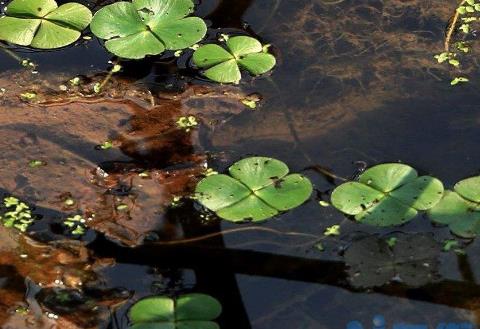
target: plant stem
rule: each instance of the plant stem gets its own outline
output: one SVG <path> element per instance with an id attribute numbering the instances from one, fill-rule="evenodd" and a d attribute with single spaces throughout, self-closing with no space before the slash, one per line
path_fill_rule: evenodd
<path id="1" fill-rule="evenodd" d="M 239 228 L 222 231 L 209 234 L 197 237 L 187 239 L 168 241 L 157 242 L 156 244 L 161 245 L 172 245 L 185 244 L 197 242 L 210 239 L 215 237 L 222 236 L 229 234 L 250 231 L 262 231 L 271 233 L 279 235 L 296 236 L 306 237 L 311 238 L 317 240 L 318 236 L 312 234 L 297 232 L 284 232 L 269 228 L 264 227 L 252 226 L 247 227 Z"/>
<path id="2" fill-rule="evenodd" d="M 109 81 L 112 77 L 115 72 L 116 65 L 118 64 L 119 60 L 117 60 L 112 63 L 113 64 L 112 68 L 108 73 L 106 77 L 104 79 L 100 84 L 98 87 L 98 92 L 100 92 L 103 88 Z"/>
<path id="3" fill-rule="evenodd" d="M 9 56 L 20 63 L 21 64 L 23 63 L 25 59 L 19 56 L 14 52 L 6 47 L 3 43 L 0 43 L 0 49 Z"/>
<path id="4" fill-rule="evenodd" d="M 456 8 L 455 12 L 455 16 L 454 14 L 452 22 L 450 25 L 447 32 L 445 41 L 444 46 L 445 52 L 447 52 L 448 53 L 450 49 L 450 43 L 452 36 L 457 24 L 460 14 L 458 10 Z M 462 0 L 458 6 L 457 7 L 457 8 L 465 4 L 467 0 Z"/>

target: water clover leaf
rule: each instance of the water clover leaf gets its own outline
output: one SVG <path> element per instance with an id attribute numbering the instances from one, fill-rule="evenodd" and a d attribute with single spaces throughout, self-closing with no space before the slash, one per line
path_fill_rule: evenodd
<path id="1" fill-rule="evenodd" d="M 346 214 L 354 216 L 357 221 L 376 226 L 390 226 L 399 225 L 409 221 L 415 217 L 419 211 L 427 210 L 435 206 L 441 200 L 444 190 L 443 184 L 438 179 L 427 176 L 418 177 L 417 171 L 408 165 L 391 163 L 378 165 L 365 171 L 357 181 L 348 182 L 341 185 L 334 190 L 331 197 L 332 204 L 339 210 Z"/>
<path id="2" fill-rule="evenodd" d="M 348 267 L 349 280 L 354 287 L 361 288 L 367 288 L 381 286 L 388 283 L 393 280 L 399 280 L 410 286 L 421 286 L 430 282 L 435 279 L 438 269 L 438 259 L 441 249 L 440 245 L 429 235 L 425 234 L 403 235 L 386 238 L 381 238 L 377 236 L 370 236 L 353 242 L 344 254 L 345 260 Z M 395 242 L 391 243 L 393 238 Z"/>
<path id="3" fill-rule="evenodd" d="M 263 221 L 276 215 L 280 212 L 290 210 L 304 203 L 311 195 L 313 188 L 311 182 L 304 176 L 297 174 L 289 174 L 289 169 L 285 163 L 271 158 L 261 157 L 252 157 L 241 160 L 229 168 L 229 175 L 220 174 L 208 176 L 198 183 L 196 190 L 199 202 L 207 208 L 215 212 L 221 218 L 235 222 L 247 220 L 258 221 Z"/>
<path id="4" fill-rule="evenodd" d="M 42 49 L 52 49 L 66 46 L 78 40 L 81 35 L 81 31 L 89 25 L 92 18 L 92 14 L 88 8 L 78 3 L 67 3 L 58 7 L 57 3 L 53 0 L 13 0 L 7 7 L 5 14 L 7 15 L 0 18 L 0 39 L 9 42 L 19 45 Z"/>
<path id="5" fill-rule="evenodd" d="M 263 74 L 271 70 L 276 65 L 276 60 L 274 56 L 266 52 L 260 42 L 252 37 L 244 36 L 229 37 L 226 43 L 227 49 L 215 44 L 208 44 L 203 46 L 196 50 L 193 56 L 193 63 L 200 68 L 205 69 L 203 73 L 206 77 L 214 81 L 222 83 L 238 83 L 241 79 L 240 67 L 255 76 Z"/>
<path id="6" fill-rule="evenodd" d="M 441 201 L 433 208 L 429 212 L 430 219 L 434 222 L 440 224 L 448 225 L 451 231 L 458 236 L 466 238 L 473 238 L 480 233 L 480 176 L 464 179 L 454 186 L 454 191 L 447 191 Z"/>
<path id="7" fill-rule="evenodd" d="M 157 55 L 162 53 L 166 50 L 179 50 L 187 48 L 197 43 L 205 36 L 207 28 L 205 23 L 200 17 L 186 17 L 193 12 L 194 4 L 191 0 L 134 0 L 130 2 L 120 1 L 102 8 L 94 15 L 91 25 L 92 32 L 98 37 L 106 40 L 105 45 L 108 50 L 119 57 L 131 59 L 141 59 L 148 55 Z"/>
<path id="8" fill-rule="evenodd" d="M 133 305 L 129 312 L 129 317 L 132 323 L 131 329 L 218 329 L 219 327 L 213 320 L 217 318 L 221 313 L 222 309 L 221 304 L 214 298 L 210 296 L 202 294 L 187 294 L 174 299 L 162 296 L 145 298 Z"/>

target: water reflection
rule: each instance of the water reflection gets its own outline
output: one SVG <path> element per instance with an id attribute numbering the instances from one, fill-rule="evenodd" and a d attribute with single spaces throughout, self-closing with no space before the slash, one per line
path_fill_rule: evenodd
<path id="1" fill-rule="evenodd" d="M 191 201 L 176 210 L 164 212 L 159 203 L 169 204 L 171 195 L 182 192 L 197 172 L 166 176 L 165 171 L 203 168 L 204 160 L 213 157 L 212 165 L 221 170 L 239 158 L 254 154 L 276 157 L 288 163 L 293 172 L 309 168 L 327 168 L 337 176 L 350 177 L 358 172 L 357 161 L 369 164 L 401 160 L 443 179 L 448 184 L 476 173 L 480 159 L 477 151 L 478 97 L 474 86 L 452 89 L 448 85 L 448 73 L 431 58 L 442 46 L 444 28 L 456 4 L 446 1 L 327 1 L 315 0 L 283 1 L 202 1 L 199 11 L 217 28 L 247 29 L 273 45 L 280 64 L 272 76 L 247 80 L 241 87 L 195 93 L 189 83 L 202 84 L 188 68 L 177 71 L 172 60 L 154 58 L 138 63 L 125 63 L 124 74 L 152 88 L 155 98 L 160 91 L 188 91 L 184 98 L 162 98 L 153 108 L 142 103 L 103 102 L 95 105 L 66 105 L 43 108 L 16 108 L 2 117 L 2 187 L 10 193 L 20 194 L 40 206 L 43 214 L 64 214 L 71 211 L 58 199 L 67 187 L 85 210 L 99 215 L 99 230 L 126 244 L 137 244 L 146 236 L 155 243 L 135 249 L 123 248 L 100 235 L 88 246 L 99 258 L 112 257 L 120 264 L 102 272 L 110 284 L 131 291 L 135 296 L 125 304 L 108 306 L 118 311 L 109 327 L 120 329 L 127 326 L 126 311 L 133 300 L 150 294 L 191 290 L 208 293 L 220 299 L 226 308 L 220 322 L 223 328 L 343 328 L 351 319 L 369 323 L 373 315 L 380 313 L 393 321 L 404 318 L 413 323 L 429 323 L 432 327 L 440 321 L 454 322 L 468 319 L 477 310 L 480 291 L 475 281 L 479 274 L 468 262 L 476 263 L 478 244 L 470 246 L 470 255 L 457 258 L 449 254 L 442 256 L 442 281 L 416 289 L 400 284 L 391 284 L 370 291 L 361 291 L 349 286 L 341 253 L 355 231 L 386 233 L 347 222 L 344 241 L 327 243 L 327 253 L 318 253 L 308 246 L 294 247 L 306 242 L 257 232 L 216 237 L 194 245 L 166 245 L 161 242 L 201 236 L 235 227 L 213 221 L 203 225 L 198 209 Z M 316 185 L 317 195 L 305 206 L 268 223 L 266 227 L 284 231 L 308 232 L 322 237 L 325 227 L 342 221 L 344 217 L 329 208 L 317 207 L 317 197 L 326 197 L 336 181 L 307 170 Z M 104 70 L 111 58 L 96 40 L 55 52 L 26 54 L 40 64 L 41 72 L 67 72 L 71 76 Z M 179 115 L 204 115 L 200 134 L 184 134 L 173 128 Z M 250 92 L 260 92 L 264 100 L 258 111 L 246 111 L 237 101 Z M 48 171 L 29 172 L 21 163 L 27 158 L 47 159 Z M 420 217 L 400 229 L 406 232 L 428 232 L 434 228 Z M 94 147 L 106 139 L 114 139 L 120 147 L 108 152 L 98 152 Z M 9 273 L 20 296 L 25 289 L 20 277 Z M 0 71 L 5 71 L 14 63 L 2 54 Z M 118 213 L 117 205 L 125 202 L 132 211 L 127 214 Z M 144 180 L 137 176 L 142 170 L 149 170 L 154 179 Z M 447 230 L 439 230 L 439 240 L 449 235 Z M 107 174 L 110 178 L 98 177 L 97 167 Z"/>

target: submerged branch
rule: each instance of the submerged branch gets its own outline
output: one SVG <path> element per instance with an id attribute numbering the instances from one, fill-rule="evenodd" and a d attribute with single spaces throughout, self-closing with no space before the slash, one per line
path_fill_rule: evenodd
<path id="1" fill-rule="evenodd" d="M 458 10 L 456 9 L 451 23 L 448 28 L 445 40 L 444 46 L 445 52 L 449 53 L 451 39 L 455 30 L 460 14 Z M 457 7 L 457 8 L 465 4 L 467 0 L 462 0 L 460 4 Z"/>
<path id="2" fill-rule="evenodd" d="M 236 233 L 251 231 L 261 231 L 271 233 L 278 235 L 295 236 L 307 237 L 313 239 L 318 240 L 318 236 L 312 234 L 297 232 L 284 232 L 277 230 L 269 228 L 264 227 L 248 226 L 250 227 L 245 227 L 216 232 L 201 236 L 186 239 L 169 241 L 156 242 L 157 245 L 177 245 L 198 242 L 211 239 L 219 236 L 223 236 L 231 234 Z"/>

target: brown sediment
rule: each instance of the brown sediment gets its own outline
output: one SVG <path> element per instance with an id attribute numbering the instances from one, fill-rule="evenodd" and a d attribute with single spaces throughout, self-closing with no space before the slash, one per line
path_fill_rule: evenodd
<path id="1" fill-rule="evenodd" d="M 47 314 L 47 310 L 33 299 L 37 293 L 49 288 L 57 287 L 57 289 L 76 291 L 80 294 L 83 287 L 98 284 L 99 276 L 96 271 L 110 263 L 106 262 L 97 263 L 86 248 L 81 243 L 74 241 L 59 241 L 48 243 L 40 243 L 20 234 L 14 230 L 0 226 L 0 236 L 2 241 L 0 259 L 0 275 L 2 282 L 0 289 L 0 328 L 25 328 L 29 327 L 42 328 L 91 328 L 108 319 L 108 309 L 96 301 L 92 300 L 90 305 L 91 311 L 83 314 L 89 317 L 74 318 L 80 314 L 72 308 L 68 317 L 61 316 L 57 319 L 49 318 Z M 92 310 L 95 304 L 97 309 Z M 117 298 L 117 302 L 121 300 Z"/>
<path id="2" fill-rule="evenodd" d="M 248 122 L 236 122 L 214 133 L 213 145 L 223 147 L 247 140 L 271 140 L 292 141 L 291 129 L 292 124 L 304 139 L 317 138 L 334 130 L 354 123 L 359 113 L 380 110 L 387 104 L 426 95 L 435 98 L 443 92 L 441 85 L 449 85 L 453 75 L 459 75 L 446 65 L 439 65 L 433 56 L 443 51 L 445 38 L 445 26 L 458 4 L 449 0 L 433 1 L 345 1 L 335 4 L 327 4 L 320 1 L 303 0 L 293 5 L 285 1 L 280 3 L 275 13 L 270 13 L 271 6 L 254 3 L 244 18 L 251 23 L 254 32 L 258 26 L 265 41 L 273 45 L 280 63 L 272 77 L 276 90 L 276 96 L 269 95 L 267 102 L 269 113 L 255 113 Z M 466 58 L 462 63 L 462 75 L 476 70 L 476 64 Z M 262 17 L 273 15 L 271 21 L 277 23 L 262 27 Z M 290 112 L 292 123 L 285 119 L 279 108 Z"/>
<path id="3" fill-rule="evenodd" d="M 229 87 L 210 88 L 194 86 L 178 94 L 155 95 L 155 106 L 150 105 L 148 92 L 140 88 L 134 89 L 124 81 L 112 79 L 109 93 L 92 98 L 73 98 L 51 88 L 61 83 L 53 78 L 53 82 L 47 78 L 31 84 L 4 79 L 7 92 L 0 101 L 0 147 L 3 153 L 0 159 L 0 186 L 8 193 L 37 206 L 60 212 L 64 217 L 80 213 L 88 220 L 87 225 L 125 244 L 134 245 L 141 243 L 147 233 L 157 230 L 170 230 L 163 220 L 163 213 L 174 197 L 187 195 L 192 192 L 195 183 L 204 173 L 206 159 L 202 152 L 203 145 L 198 136 L 199 128 L 207 131 L 246 109 L 240 101 L 245 95 Z M 188 132 L 178 127 L 176 122 L 180 117 L 195 115 L 201 125 Z M 18 102 L 18 96 L 25 91 L 34 91 L 38 96 L 30 102 Z M 113 149 L 101 150 L 98 146 L 108 140 L 113 142 Z M 31 160 L 39 160 L 46 165 L 35 168 L 28 167 Z M 65 199 L 74 199 L 74 205 L 65 205 Z M 140 177 L 142 172 L 146 172 L 146 177 Z"/>

